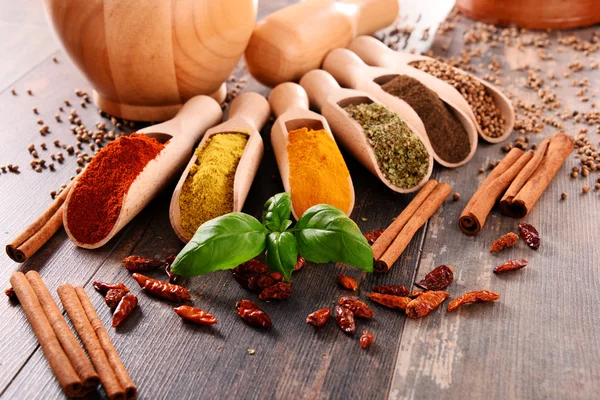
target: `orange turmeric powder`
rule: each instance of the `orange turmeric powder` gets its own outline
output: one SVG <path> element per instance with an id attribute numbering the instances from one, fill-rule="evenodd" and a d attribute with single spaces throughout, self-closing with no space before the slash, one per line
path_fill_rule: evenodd
<path id="1" fill-rule="evenodd" d="M 344 160 L 335 142 L 328 132 L 324 130 L 315 130 L 302 128 L 289 132 L 288 156 L 292 205 L 295 212 L 299 218 L 308 208 L 318 204 L 329 204 L 350 215 L 353 198 L 353 187 L 349 178 L 349 172 Z"/>

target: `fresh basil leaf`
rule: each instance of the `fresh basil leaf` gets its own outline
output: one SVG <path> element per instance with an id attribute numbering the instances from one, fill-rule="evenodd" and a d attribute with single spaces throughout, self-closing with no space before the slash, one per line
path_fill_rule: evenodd
<path id="1" fill-rule="evenodd" d="M 262 222 L 265 227 L 271 231 L 280 232 L 285 231 L 292 221 L 288 222 L 290 219 L 292 203 L 290 194 L 283 192 L 275 195 L 267 200 L 267 201 L 264 205 L 262 217 Z"/>
<path id="2" fill-rule="evenodd" d="M 297 261 L 297 253 L 296 238 L 292 232 L 272 232 L 267 235 L 266 246 L 266 258 L 267 264 L 271 270 L 280 271 L 288 282 L 290 278 Z"/>
<path id="3" fill-rule="evenodd" d="M 318 263 L 337 261 L 352 265 L 368 272 L 373 272 L 373 255 L 372 250 L 357 225 L 340 210 L 332 206 L 324 204 L 319 204 L 308 209 L 302 216 L 294 228 L 299 252 L 306 260 Z"/>
<path id="4" fill-rule="evenodd" d="M 239 212 L 233 212 L 211 220 L 200 226 L 190 241 L 177 256 L 171 268 L 172 273 L 185 276 L 195 276 L 218 270 L 231 269 L 244 262 L 261 254 L 265 247 L 267 230 L 255 217 Z"/>

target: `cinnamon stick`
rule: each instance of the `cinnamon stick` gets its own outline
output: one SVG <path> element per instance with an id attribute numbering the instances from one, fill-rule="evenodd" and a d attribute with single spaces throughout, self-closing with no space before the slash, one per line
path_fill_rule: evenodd
<path id="1" fill-rule="evenodd" d="M 373 256 L 375 260 L 379 259 L 398 235 L 402 229 L 439 183 L 435 180 L 431 179 L 420 189 L 418 193 L 408 205 L 389 226 L 385 230 L 375 242 L 372 246 Z"/>
<path id="2" fill-rule="evenodd" d="M 517 177 L 501 201 L 500 205 L 502 213 L 513 218 L 522 218 L 526 216 L 550 183 L 566 159 L 571 153 L 574 147 L 573 140 L 562 131 L 553 136 L 550 140 L 546 139 L 542 143 L 546 142 L 544 148 L 539 149 L 539 161 L 538 165 L 532 165 L 530 175 L 525 178 L 525 171 L 522 178 Z"/>
<path id="3" fill-rule="evenodd" d="M 125 391 L 112 368 L 105 353 L 80 301 L 79 297 L 74 288 L 69 284 L 64 284 L 58 287 L 58 293 L 62 303 L 81 339 L 94 366 L 97 371 L 109 399 L 112 400 L 125 400 L 126 396 Z"/>
<path id="4" fill-rule="evenodd" d="M 100 382 L 99 378 L 91 363 L 71 330 L 65 320 L 62 313 L 58 307 L 51 294 L 45 285 L 37 271 L 29 271 L 25 275 L 37 297 L 43 310 L 61 345 L 64 351 L 82 382 L 84 389 L 95 389 Z"/>
<path id="5" fill-rule="evenodd" d="M 505 209 L 509 207 L 513 199 L 538 167 L 545 155 L 550 139 L 546 137 L 539 145 L 533 157 L 516 177 L 507 190 L 501 200 L 499 205 L 502 212 L 506 215 Z"/>
<path id="6" fill-rule="evenodd" d="M 521 161 L 522 167 L 510 169 L 519 161 L 523 155 L 523 151 L 517 148 L 513 148 L 497 166 L 492 171 L 482 183 L 463 210 L 459 219 L 459 227 L 466 235 L 475 235 L 480 231 L 487 217 L 498 197 L 501 193 L 495 194 L 491 192 L 491 188 L 497 193 L 505 184 L 504 191 L 524 166 L 523 160 Z M 508 180 L 511 175 L 512 179 Z M 530 154 L 529 158 L 533 156 Z M 510 170 L 506 176 L 505 174 Z M 501 180 L 502 174 L 504 176 Z"/>
<path id="7" fill-rule="evenodd" d="M 374 266 L 375 272 L 385 272 L 389 270 L 409 244 L 415 234 L 444 202 L 451 192 L 451 187 L 446 183 L 438 183 L 433 190 L 420 205 L 406 223 L 393 241 L 385 251 L 381 257 L 377 258 Z"/>
<path id="8" fill-rule="evenodd" d="M 121 385 L 125 389 L 127 400 L 134 399 L 137 395 L 137 389 L 135 385 L 124 366 L 105 328 L 97 314 L 90 299 L 85 291 L 82 287 L 76 287 L 75 290 L 91 325 L 95 332 L 111 366 L 115 373 Z"/>
<path id="9" fill-rule="evenodd" d="M 41 215 L 21 233 L 6 245 L 6 251 L 9 257 L 15 261 L 21 263 L 25 261 L 41 248 L 60 228 L 63 224 L 63 205 L 72 186 L 72 181 Z"/>
<path id="10" fill-rule="evenodd" d="M 28 280 L 22 272 L 14 272 L 10 279 L 11 284 L 16 293 L 21 305 L 44 354 L 52 370 L 65 394 L 70 397 L 79 397 L 84 389 L 82 381 L 72 365 L 47 317 L 33 288 Z"/>

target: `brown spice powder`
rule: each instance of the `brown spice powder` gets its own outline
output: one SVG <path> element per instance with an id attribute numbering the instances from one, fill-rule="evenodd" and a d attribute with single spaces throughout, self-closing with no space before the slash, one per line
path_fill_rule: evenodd
<path id="1" fill-rule="evenodd" d="M 383 90 L 403 100 L 413 108 L 422 120 L 434 151 L 443 160 L 450 163 L 457 163 L 463 160 L 470 154 L 470 144 L 468 134 L 451 109 L 431 90 L 417 80 L 406 75 L 400 75 L 381 86 Z"/>

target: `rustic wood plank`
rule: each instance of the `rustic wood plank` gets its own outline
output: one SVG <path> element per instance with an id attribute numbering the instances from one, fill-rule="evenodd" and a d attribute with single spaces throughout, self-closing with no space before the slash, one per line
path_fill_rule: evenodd
<path id="1" fill-rule="evenodd" d="M 36 0 L 23 0 L 16 2 L 9 1 L 0 3 L 0 35 L 3 39 L 0 44 L 0 83 L 0 90 L 3 90 L 58 49 L 58 44 L 53 37 L 46 23 L 44 13 L 40 2 Z"/>
<path id="2" fill-rule="evenodd" d="M 301 293 L 280 304 L 261 303 L 273 318 L 276 327 L 269 332 L 263 332 L 242 324 L 232 305 L 241 298 L 257 299 L 239 287 L 226 271 L 185 281 L 194 296 L 194 303 L 217 316 L 219 324 L 213 328 L 200 328 L 183 324 L 171 309 L 173 305 L 152 299 L 143 294 L 120 264 L 122 258 L 131 253 L 163 257 L 178 251 L 182 247 L 169 226 L 167 211 L 172 187 L 169 187 L 106 248 L 93 252 L 76 249 L 61 232 L 35 257 L 23 266 L 24 270 L 39 268 L 52 293 L 64 280 L 85 286 L 106 326 L 110 325 L 110 312 L 90 286 L 91 280 L 124 281 L 140 297 L 140 310 L 122 329 L 108 331 L 138 386 L 142 398 L 192 398 L 215 396 L 231 398 L 297 397 L 364 398 L 380 398 L 385 396 L 391 383 L 391 374 L 405 321 L 398 313 L 376 307 L 376 319 L 359 323 L 359 329 L 368 328 L 376 334 L 376 343 L 367 353 L 359 348 L 357 337 L 351 339 L 342 334 L 332 321 L 323 329 L 316 331 L 304 323 L 305 316 L 316 309 L 328 305 L 345 293 L 335 284 L 335 274 L 342 271 L 356 277 L 365 291 L 375 284 L 407 284 L 413 281 L 424 237 L 424 228 L 419 232 L 399 262 L 389 274 L 368 276 L 353 269 L 334 265 L 309 266 L 294 276 L 293 290 Z M 76 99 L 72 92 L 75 87 L 87 87 L 69 65 L 54 66 L 49 59 L 16 84 L 20 96 L 14 100 L 7 91 L 0 94 L 2 104 L 19 104 L 0 111 L 0 132 L 12 132 L 16 139 L 9 147 L 0 149 L 0 156 L 18 162 L 24 171 L 29 157 L 26 150 L 28 143 L 41 143 L 34 117 L 28 118 L 31 106 L 37 105 L 44 114 L 43 120 L 52 120 L 52 105 L 64 98 Z M 7 334 L 0 341 L 0 394 L 8 398 L 63 398 L 19 308 L 2 304 L 0 310 L 3 316 L 0 327 Z M 37 215 L 47 204 L 46 193 L 68 179 L 74 166 L 63 168 L 54 175 L 38 175 L 28 170 L 19 176 L 0 175 L 0 193 L 7 193 L 5 204 L 28 204 L 32 209 L 0 213 L 0 222 L 5 228 L 0 237 L 6 241 Z M 344 152 L 357 189 L 357 200 L 353 216 L 363 231 L 386 226 L 410 200 L 411 196 L 395 196 Z M 246 212 L 259 216 L 264 200 L 282 190 L 274 158 L 268 142 L 269 125 L 261 132 L 266 140 L 266 154 L 245 208 Z M 2 254 L 0 278 L 6 282 L 15 265 Z M 67 124 L 61 129 L 57 126 L 45 142 L 50 143 L 55 137 L 68 138 Z M 287 2 L 280 1 L 261 4 L 261 16 L 278 8 Z M 91 125 L 98 119 L 93 109 L 81 110 L 84 121 Z M 246 89 L 266 94 L 268 89 L 251 80 Z M 36 95 L 32 98 L 26 97 L 25 90 L 32 86 Z M 241 64 L 235 74 L 239 77 L 248 75 Z M 19 346 L 15 346 L 14 337 L 26 337 Z M 455 206 L 446 202 L 442 215 Z M 427 45 L 414 36 L 415 46 Z M 38 198 L 31 200 L 31 193 L 44 193 Z M 257 350 L 252 357 L 247 352 L 248 347 Z M 422 24 L 434 25 L 423 16 Z M 156 272 L 155 277 L 164 278 L 164 274 Z"/>
<path id="3" fill-rule="evenodd" d="M 600 302 L 597 288 L 600 277 L 600 249 L 596 243 L 599 232 L 600 200 L 598 191 L 583 195 L 580 190 L 585 183 L 593 187 L 597 174 L 586 180 L 572 179 L 567 175 L 577 161 L 571 156 L 530 214 L 523 220 L 536 226 L 543 238 L 539 251 L 532 251 L 521 241 L 516 247 L 494 255 L 489 255 L 489 246 L 494 239 L 509 231 L 516 231 L 518 222 L 493 211 L 481 233 L 475 237 L 467 237 L 460 232 L 457 221 L 461 211 L 484 178 L 476 169 L 504 156 L 499 145 L 481 144 L 473 160 L 464 169 L 440 171 L 440 179 L 449 183 L 462 195 L 460 201 L 445 205 L 443 212 L 430 220 L 418 274 L 418 279 L 439 264 L 455 265 L 455 283 L 448 289 L 454 297 L 470 290 L 490 289 L 502 295 L 496 304 L 472 305 L 448 314 L 444 305 L 425 319 L 406 321 L 390 393 L 392 399 L 470 398 L 556 398 L 587 399 L 596 397 L 600 380 L 600 326 L 595 315 Z M 508 69 L 523 65 L 539 65 L 537 49 L 529 47 L 522 51 L 501 47 L 484 50 L 481 61 L 486 68 L 494 55 L 504 67 L 500 77 L 505 86 L 520 97 L 534 99 L 538 94 L 522 87 L 526 73 Z M 462 33 L 474 23 L 463 18 L 454 32 L 436 40 L 434 48 L 440 55 L 457 56 L 462 49 Z M 553 69 L 559 77 L 576 56 L 570 49 L 561 54 L 554 46 L 546 51 L 554 54 L 557 60 L 542 64 L 542 76 Z M 577 99 L 569 79 L 562 81 L 556 91 L 565 106 L 573 110 L 589 109 Z M 492 272 L 493 267 L 515 258 L 529 259 L 529 266 L 517 273 L 495 276 Z M 597 93 L 598 70 L 587 70 L 573 78 L 589 77 L 592 84 L 591 92 Z M 542 135 L 531 135 L 533 142 L 539 143 L 543 137 L 553 134 L 558 129 L 546 127 Z M 564 125 L 568 133 L 575 135 L 583 125 L 568 122 Z M 594 27 L 576 33 L 588 39 Z M 568 200 L 560 201 L 560 192 L 568 192 Z M 450 46 L 447 54 L 440 48 L 444 45 Z M 589 137 L 597 142 L 596 132 Z"/>

